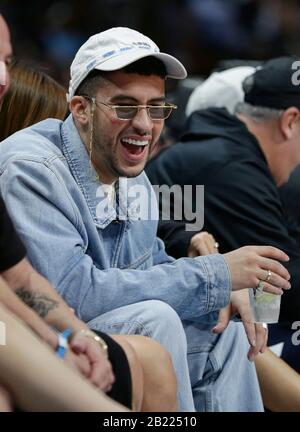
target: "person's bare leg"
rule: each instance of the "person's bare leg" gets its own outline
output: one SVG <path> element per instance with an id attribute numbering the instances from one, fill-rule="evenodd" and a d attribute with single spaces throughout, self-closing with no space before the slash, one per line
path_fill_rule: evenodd
<path id="1" fill-rule="evenodd" d="M 132 346 L 127 340 L 128 336 L 126 335 L 110 335 L 123 349 L 126 355 L 129 365 L 131 374 L 132 388 L 132 407 L 133 411 L 141 411 L 142 409 L 143 397 L 144 391 L 149 392 L 144 386 L 144 378 L 143 369 L 141 363 L 135 350 Z"/>
<path id="2" fill-rule="evenodd" d="M 300 411 L 300 375 L 285 362 L 277 356 L 268 348 L 263 354 L 260 354 L 256 357 L 255 364 L 259 381 L 264 404 L 265 407 L 272 411 Z"/>
<path id="3" fill-rule="evenodd" d="M 112 400 L 103 393 L 93 387 L 83 378 L 66 366 L 55 355 L 47 345 L 42 342 L 11 313 L 0 304 L 0 320 L 6 325 L 6 345 L 0 345 L 0 380 L 12 396 L 14 403 L 22 409 L 30 411 L 128 411 L 125 407 Z"/>
<path id="4" fill-rule="evenodd" d="M 12 407 L 11 398 L 8 392 L 5 388 L 0 385 L 0 412 L 12 412 Z"/>
<path id="5" fill-rule="evenodd" d="M 121 340 L 125 337 L 127 341 L 134 349 L 136 353 L 143 370 L 144 386 L 143 400 L 141 410 L 145 412 L 153 411 L 160 412 L 172 412 L 177 411 L 177 385 L 176 378 L 172 363 L 170 356 L 164 348 L 157 342 L 147 337 L 134 335 L 121 336 Z"/>

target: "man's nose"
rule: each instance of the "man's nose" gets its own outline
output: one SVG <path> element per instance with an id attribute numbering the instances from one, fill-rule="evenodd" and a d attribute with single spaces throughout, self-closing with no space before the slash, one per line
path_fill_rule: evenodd
<path id="1" fill-rule="evenodd" d="M 140 108 L 135 116 L 132 120 L 132 126 L 136 129 L 141 130 L 144 132 L 151 131 L 153 127 L 153 122 L 149 116 L 147 108 L 143 107 L 141 108 Z"/>

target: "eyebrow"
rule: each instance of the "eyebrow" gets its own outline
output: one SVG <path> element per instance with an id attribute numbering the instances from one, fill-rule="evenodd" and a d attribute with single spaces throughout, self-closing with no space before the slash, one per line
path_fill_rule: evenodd
<path id="1" fill-rule="evenodd" d="M 137 104 L 139 104 L 139 101 L 135 98 L 131 96 L 125 95 L 116 95 L 109 101 L 113 103 L 122 102 L 129 102 L 127 101 L 133 102 Z M 165 102 L 165 97 L 163 96 L 161 97 L 154 98 L 149 100 L 148 103 L 156 103 Z"/>

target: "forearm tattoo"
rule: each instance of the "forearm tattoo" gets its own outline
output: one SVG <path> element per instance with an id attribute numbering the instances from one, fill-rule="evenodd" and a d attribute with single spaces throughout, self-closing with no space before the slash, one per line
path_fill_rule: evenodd
<path id="1" fill-rule="evenodd" d="M 21 287 L 16 290 L 16 293 L 20 298 L 25 303 L 37 313 L 40 317 L 45 318 L 51 310 L 55 309 L 59 306 L 59 302 L 48 297 L 47 295 L 39 293 L 34 293 L 25 289 L 25 288 Z"/>

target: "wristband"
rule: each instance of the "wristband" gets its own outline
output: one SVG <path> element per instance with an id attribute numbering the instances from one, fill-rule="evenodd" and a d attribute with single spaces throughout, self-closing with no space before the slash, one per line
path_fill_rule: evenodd
<path id="1" fill-rule="evenodd" d="M 60 333 L 58 333 L 58 345 L 56 350 L 56 354 L 60 359 L 64 359 L 66 351 L 67 351 L 68 347 L 68 340 L 71 335 L 73 332 L 73 330 L 69 328 L 67 328 L 67 329 Z"/>

